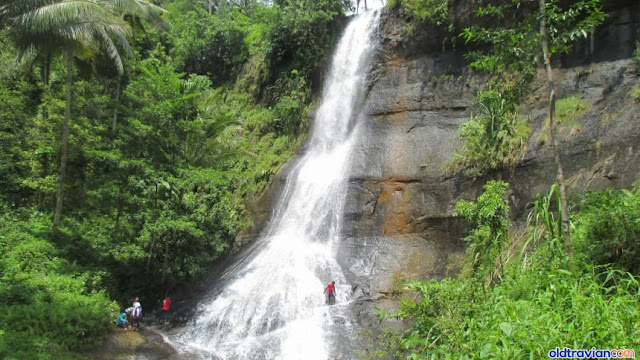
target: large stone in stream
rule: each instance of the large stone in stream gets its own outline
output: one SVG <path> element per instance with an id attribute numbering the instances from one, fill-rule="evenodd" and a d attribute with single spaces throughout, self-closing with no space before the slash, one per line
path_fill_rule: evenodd
<path id="1" fill-rule="evenodd" d="M 431 278 L 442 278 L 457 273 L 463 255 L 464 247 L 460 242 L 444 242 L 433 240 L 438 238 L 437 233 L 430 236 L 421 235 L 386 236 L 382 237 L 351 237 L 343 240 L 340 245 L 338 255 L 338 261 L 342 267 L 347 279 L 351 284 L 355 284 L 353 296 L 355 300 L 353 311 L 359 324 L 367 328 L 375 328 L 381 325 L 380 319 L 376 316 L 376 307 L 392 313 L 397 307 L 400 294 L 403 290 L 404 282 L 410 280 L 425 280 Z M 392 320 L 387 320 L 382 324 L 386 327 L 402 328 L 405 324 Z"/>
<path id="2" fill-rule="evenodd" d="M 97 360 L 176 360 L 180 358 L 178 351 L 169 344 L 165 342 L 163 336 L 155 329 L 150 327 L 146 327 L 139 331 L 130 331 L 118 328 L 112 329 L 101 346 L 91 352 L 86 354 L 89 358 Z"/>
<path id="3" fill-rule="evenodd" d="M 357 284 L 354 290 L 357 297 L 362 298 L 376 298 L 393 292 L 395 287 L 403 287 L 403 280 L 423 280 L 427 278 L 440 278 L 451 275 L 458 270 L 451 258 L 456 257 L 464 247 L 461 243 L 446 243 L 430 240 L 426 235 L 412 235 L 373 237 L 351 237 L 343 240 L 340 244 L 338 254 L 338 261 L 341 265 L 350 284 Z"/>

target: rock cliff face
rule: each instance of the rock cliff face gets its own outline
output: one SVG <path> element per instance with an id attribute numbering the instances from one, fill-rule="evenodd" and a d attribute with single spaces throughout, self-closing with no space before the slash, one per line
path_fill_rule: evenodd
<path id="1" fill-rule="evenodd" d="M 462 49 L 441 51 L 442 38 L 421 39 L 407 36 L 404 19 L 392 12 L 383 15 L 380 33 L 382 41 L 377 60 L 370 74 L 370 86 L 364 107 L 364 128 L 355 155 L 348 193 L 344 237 L 338 257 L 360 300 L 355 305 L 359 320 L 365 326 L 374 324 L 373 306 L 384 306 L 398 279 L 418 279 L 437 278 L 455 274 L 465 246 L 460 239 L 464 236 L 465 224 L 453 216 L 455 202 L 461 199 L 474 199 L 480 192 L 482 186 L 489 178 L 502 178 L 511 184 L 510 200 L 514 218 L 523 220 L 527 205 L 539 194 L 546 194 L 555 179 L 556 169 L 551 149 L 544 142 L 547 92 L 541 71 L 533 86 L 535 90 L 526 100 L 523 114 L 527 115 L 533 131 L 524 156 L 515 168 L 494 172 L 481 179 L 445 176 L 443 168 L 459 146 L 458 127 L 469 118 L 477 91 L 483 87 L 486 76 L 466 70 Z M 554 63 L 558 97 L 576 95 L 591 105 L 576 121 L 560 128 L 559 138 L 570 195 L 607 187 L 629 187 L 640 178 L 640 105 L 629 93 L 640 82 L 639 65 L 631 58 L 640 30 L 640 4 L 635 1 L 613 1 L 608 4 L 610 15 L 605 26 L 596 33 L 593 53 L 583 57 L 590 44 L 578 45 L 573 55 L 559 59 Z"/>

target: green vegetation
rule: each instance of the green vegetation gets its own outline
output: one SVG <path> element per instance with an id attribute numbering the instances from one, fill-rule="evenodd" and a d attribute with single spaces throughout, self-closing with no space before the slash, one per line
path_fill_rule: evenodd
<path id="1" fill-rule="evenodd" d="M 589 109 L 592 105 L 576 96 L 569 96 L 557 100 L 555 104 L 555 122 L 558 126 L 558 133 L 563 134 L 569 138 L 574 136 L 581 131 L 581 126 L 577 119 L 583 112 Z M 548 138 L 550 122 L 548 118 L 547 118 L 539 134 L 537 139 L 540 144 L 546 144 L 549 140 Z M 603 122 L 606 124 L 612 120 L 610 119 Z"/>
<path id="2" fill-rule="evenodd" d="M 68 357 L 67 349 L 83 349 L 96 345 L 112 324 L 112 316 L 118 309 L 118 305 L 108 297 L 104 290 L 92 286 L 100 278 L 100 273 L 95 271 L 81 272 L 81 267 L 63 258 L 61 253 L 54 244 L 47 240 L 51 226 L 51 220 L 43 215 L 34 215 L 26 222 L 5 213 L 0 219 L 0 255 L 1 259 L 0 264 L 0 295 L 2 310 L 0 317 L 0 354 L 5 359 L 59 359 Z"/>
<path id="3" fill-rule="evenodd" d="M 578 260 L 584 263 L 592 263 L 598 265 L 606 265 L 611 264 L 614 268 L 640 276 L 640 265 L 636 260 L 640 254 L 640 187 L 630 191 L 628 190 L 608 189 L 602 193 L 596 192 L 588 192 L 577 207 L 581 210 L 574 217 L 575 250 L 579 254 Z"/>
<path id="4" fill-rule="evenodd" d="M 245 199 L 259 196 L 304 139 L 318 83 L 350 5 L 348 1 L 279 0 L 273 7 L 253 1 L 239 3 L 216 1 L 214 6 L 179 0 L 165 3 L 166 11 L 147 2 L 103 1 L 90 2 L 57 0 L 44 2 L 24 0 L 0 3 L 0 186 L 0 359 L 60 359 L 77 357 L 69 352 L 95 347 L 110 327 L 118 310 L 129 304 L 134 296 L 140 296 L 147 316 L 165 294 L 180 294 L 181 289 L 201 279 L 214 262 L 242 244 L 234 243 L 235 236 L 250 225 Z"/>
<path id="5" fill-rule="evenodd" d="M 558 99 L 555 105 L 556 118 L 556 122 L 559 124 L 568 123 L 575 119 L 579 115 L 591 106 L 590 104 L 576 96 L 571 96 L 560 99 Z"/>
<path id="6" fill-rule="evenodd" d="M 487 170 L 516 165 L 519 156 L 523 154 L 526 149 L 526 143 L 530 133 L 530 129 L 525 119 L 520 119 L 512 104 L 507 101 L 500 92 L 493 90 L 479 92 L 477 99 L 479 110 L 478 114 L 473 115 L 469 121 L 462 124 L 459 135 L 462 142 L 462 150 L 454 154 L 454 158 L 448 166 L 448 172 L 463 170 L 466 176 L 480 176 Z"/>
<path id="7" fill-rule="evenodd" d="M 481 50 L 473 50 L 466 54 L 470 68 L 488 72 L 491 77 L 488 84 L 489 94 L 494 97 L 499 96 L 501 101 L 486 102 L 487 92 L 479 92 L 477 103 L 483 113 L 500 114 L 510 114 L 513 118 L 522 98 L 530 89 L 530 85 L 536 73 L 541 46 L 540 11 L 520 11 L 524 5 L 520 0 L 497 5 L 489 4 L 478 6 L 476 15 L 487 22 L 465 28 L 460 35 L 467 43 L 481 46 Z M 472 117 L 469 122 L 462 125 L 460 136 L 463 143 L 463 151 L 456 154 L 449 168 L 458 171 L 463 169 L 470 174 L 481 175 L 492 169 L 497 169 L 514 164 L 518 154 L 524 149 L 523 144 L 527 142 L 529 132 L 526 126 L 517 122 L 504 120 L 489 123 L 520 130 L 503 132 L 504 136 L 498 140 L 492 131 L 479 131 L 478 118 Z M 547 1 L 545 9 L 546 29 L 551 35 L 548 41 L 549 55 L 568 52 L 574 42 L 587 36 L 589 30 L 602 23 L 604 17 L 599 0 L 577 1 L 566 8 L 561 8 L 557 1 Z M 560 104 L 556 104 L 566 122 L 587 106 L 577 98 L 568 98 Z"/>
<path id="8" fill-rule="evenodd" d="M 470 259 L 471 271 L 476 274 L 488 274 L 490 284 L 499 278 L 504 266 L 504 261 L 502 257 L 507 240 L 509 227 L 511 222 L 506 215 L 509 210 L 508 204 L 503 199 L 508 184 L 501 181 L 490 181 L 484 187 L 484 193 L 479 196 L 476 202 L 468 202 L 463 200 L 456 203 L 456 214 L 466 219 L 472 226 L 470 233 L 464 240 L 468 242 L 467 251 Z"/>
<path id="9" fill-rule="evenodd" d="M 597 347 L 636 348 L 640 345 L 640 330 L 636 325 L 640 319 L 640 285 L 637 265 L 629 259 L 638 257 L 639 190 L 613 190 L 585 195 L 572 218 L 571 234 L 575 242 L 568 236 L 569 223 L 561 166 L 558 162 L 558 185 L 553 185 L 550 195 L 534 202 L 526 229 L 515 228 L 508 217 L 507 184 L 490 180 L 485 186 L 485 191 L 475 202 L 459 201 L 456 207 L 457 213 L 470 223 L 466 259 L 461 274 L 456 278 L 439 281 L 409 282 L 406 286 L 417 295 L 404 301 L 395 316 L 412 324 L 407 332 L 384 335 L 384 345 L 368 347 L 366 352 L 371 358 L 446 359 L 492 358 L 497 359 L 546 358 L 550 349 L 566 345 L 575 349 Z M 522 151 L 529 135 L 527 126 L 518 126 L 517 110 L 537 71 L 539 59 L 544 55 L 551 102 L 557 122 L 572 125 L 572 132 L 580 131 L 573 120 L 591 105 L 576 97 L 567 97 L 556 102 L 549 58 L 555 54 L 569 51 L 576 39 L 585 37 L 605 19 L 598 0 L 586 0 L 563 4 L 557 1 L 541 1 L 537 12 L 522 1 L 482 4 L 477 7 L 478 25 L 465 28 L 460 36 L 477 49 L 466 54 L 472 69 L 486 71 L 490 76 L 487 88 L 479 93 L 474 114 L 461 128 L 460 137 L 464 146 L 449 166 L 450 171 L 464 171 L 468 175 L 480 175 L 515 163 L 514 157 Z M 550 127 L 553 136 L 553 116 Z"/>
<path id="10" fill-rule="evenodd" d="M 566 345 L 576 349 L 589 349 L 595 344 L 600 348 L 639 348 L 640 330 L 636 325 L 640 319 L 640 283 L 638 277 L 628 271 L 639 271 L 630 259 L 637 255 L 638 242 L 637 225 L 640 221 L 640 190 L 609 190 L 605 192 L 588 194 L 580 205 L 581 211 L 575 215 L 573 231 L 576 239 L 576 262 L 571 266 L 563 246 L 561 227 L 558 214 L 551 209 L 557 206 L 557 188 L 534 204 L 525 238 L 507 236 L 510 222 L 507 217 L 508 205 L 504 199 L 506 184 L 501 182 L 489 182 L 476 202 L 460 202 L 457 206 L 458 212 L 470 221 L 473 226 L 467 239 L 469 243 L 465 270 L 458 278 L 425 282 L 409 282 L 408 287 L 420 296 L 420 300 L 406 300 L 395 315 L 399 318 L 412 320 L 412 328 L 398 337 L 386 335 L 386 346 L 372 353 L 373 358 L 389 356 L 413 359 L 432 358 L 484 358 L 507 359 L 546 357 L 550 349 Z"/>
<path id="11" fill-rule="evenodd" d="M 448 42 L 454 47 L 456 41 L 455 28 L 450 15 L 449 9 L 450 5 L 449 0 L 386 0 L 386 8 L 398 12 L 408 19 L 409 21 L 406 25 L 405 29 L 408 34 L 413 35 L 429 33 L 433 33 L 434 29 L 445 31 L 449 36 L 443 40 L 442 45 L 443 49 Z"/>
<path id="12" fill-rule="evenodd" d="M 634 87 L 631 92 L 631 95 L 636 101 L 640 101 L 640 85 L 638 85 Z"/>
<path id="13" fill-rule="evenodd" d="M 389 0 L 386 4 L 387 7 L 391 9 L 401 6 L 407 10 L 409 15 L 418 20 L 424 22 L 439 25 L 443 24 L 447 19 L 449 8 L 449 0 Z"/>

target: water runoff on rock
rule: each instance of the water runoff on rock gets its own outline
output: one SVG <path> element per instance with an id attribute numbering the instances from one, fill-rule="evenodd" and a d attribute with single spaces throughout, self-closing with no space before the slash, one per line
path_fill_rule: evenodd
<path id="1" fill-rule="evenodd" d="M 257 243 L 254 253 L 228 271 L 211 300 L 199 306 L 196 318 L 185 331 L 172 339 L 179 349 L 187 354 L 210 359 L 314 359 L 347 358 L 354 330 L 349 320 L 349 302 L 351 298 L 351 286 L 346 281 L 335 256 L 343 211 L 351 154 L 357 131 L 357 120 L 365 86 L 365 77 L 369 64 L 379 17 L 379 11 L 369 11 L 352 19 L 339 42 L 324 89 L 304 155 L 298 159 L 287 179 L 281 198 L 268 227 Z M 324 286 L 332 280 L 336 281 L 336 305 L 326 305 L 323 293 Z"/>

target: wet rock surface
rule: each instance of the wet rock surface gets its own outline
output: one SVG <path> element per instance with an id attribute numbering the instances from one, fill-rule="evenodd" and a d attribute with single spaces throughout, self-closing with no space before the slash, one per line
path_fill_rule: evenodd
<path id="1" fill-rule="evenodd" d="M 108 335 L 102 346 L 86 355 L 92 359 L 101 360 L 176 360 L 181 358 L 173 347 L 164 341 L 163 337 L 160 333 L 158 327 L 144 327 L 139 331 L 127 330 L 116 328 Z"/>
<path id="2" fill-rule="evenodd" d="M 375 298 L 394 292 L 394 287 L 401 286 L 403 281 L 407 279 L 420 279 L 426 272 L 435 277 L 444 277 L 452 274 L 449 257 L 457 251 L 462 250 L 455 248 L 457 244 L 447 243 L 430 240 L 425 235 L 411 234 L 412 235 L 372 237 L 354 237 L 343 240 L 339 249 L 338 260 L 349 277 L 357 284 L 354 290 L 359 296 L 367 298 Z"/>

